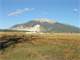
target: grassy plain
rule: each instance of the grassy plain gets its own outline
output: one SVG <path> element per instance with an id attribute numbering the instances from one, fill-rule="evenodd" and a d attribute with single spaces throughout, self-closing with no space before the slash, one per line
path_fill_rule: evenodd
<path id="1" fill-rule="evenodd" d="M 12 35 L 15 39 L 15 36 L 19 37 L 23 37 L 24 42 L 16 43 L 14 47 L 12 45 L 6 48 L 3 54 L 0 54 L 0 60 L 80 60 L 80 35 L 79 33 L 75 34 L 77 33 L 70 34 L 72 33 L 44 33 L 38 34 L 40 33 L 34 34 L 26 34 L 22 32 L 0 32 L 0 41 L 4 40 L 1 38 L 4 36 L 8 36 L 3 38 L 5 39 L 8 38 L 10 38 Z"/>

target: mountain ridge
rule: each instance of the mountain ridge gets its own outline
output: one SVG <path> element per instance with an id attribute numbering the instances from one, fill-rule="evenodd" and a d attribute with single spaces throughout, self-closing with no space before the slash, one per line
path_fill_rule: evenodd
<path id="1" fill-rule="evenodd" d="M 37 18 L 39 19 L 34 19 L 28 22 L 20 24 L 17 24 L 11 27 L 12 28 L 20 28 L 21 27 L 23 29 L 29 27 L 33 27 L 33 26 L 38 24 L 39 25 L 43 28 L 42 31 L 47 32 L 73 32 L 80 33 L 80 28 L 70 25 L 57 22 L 53 20 L 53 22 L 51 19 L 41 18 Z"/>

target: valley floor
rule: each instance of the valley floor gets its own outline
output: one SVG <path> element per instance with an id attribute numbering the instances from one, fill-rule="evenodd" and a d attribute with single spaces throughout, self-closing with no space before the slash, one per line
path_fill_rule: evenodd
<path id="1" fill-rule="evenodd" d="M 11 41 L 6 43 L 10 45 L 10 46 L 2 48 L 1 47 L 0 54 L 1 52 L 0 56 L 0 60 L 80 60 L 80 34 L 78 33 L 79 34 L 75 33 L 74 34 L 68 33 L 46 33 L 38 34 L 40 33 L 30 34 L 26 34 L 22 32 L 18 33 L 20 32 L 0 32 L 0 42 L 3 42 L 4 39 L 4 41 L 8 40 Z M 15 42 L 16 38 L 22 38 L 19 40 L 16 41 L 18 42 Z M 9 43 L 13 43 L 14 41 L 14 45 Z"/>

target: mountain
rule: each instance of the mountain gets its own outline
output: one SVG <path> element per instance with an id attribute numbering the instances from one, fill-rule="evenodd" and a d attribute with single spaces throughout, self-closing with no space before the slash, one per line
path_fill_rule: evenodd
<path id="1" fill-rule="evenodd" d="M 40 24 L 40 30 L 44 32 L 67 32 L 80 33 L 80 28 L 74 26 L 61 23 L 57 22 L 54 20 L 49 19 L 45 18 L 37 18 L 39 19 L 35 19 L 25 23 L 19 24 L 17 24 L 11 27 L 11 29 L 15 29 L 13 28 L 18 29 L 23 29 L 29 27 L 33 27 L 38 24 L 39 26 Z"/>

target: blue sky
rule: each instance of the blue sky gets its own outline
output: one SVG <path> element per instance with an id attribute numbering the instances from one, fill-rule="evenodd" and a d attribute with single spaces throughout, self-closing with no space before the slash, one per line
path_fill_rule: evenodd
<path id="1" fill-rule="evenodd" d="M 79 27 L 80 27 L 80 4 L 79 6 L 80 2 L 79 0 L 0 0 L 0 28 L 7 28 L 12 26 L 13 25 L 29 21 L 30 20 L 37 18 L 47 18 L 55 20 L 59 22 L 68 24 L 73 25 Z"/>

